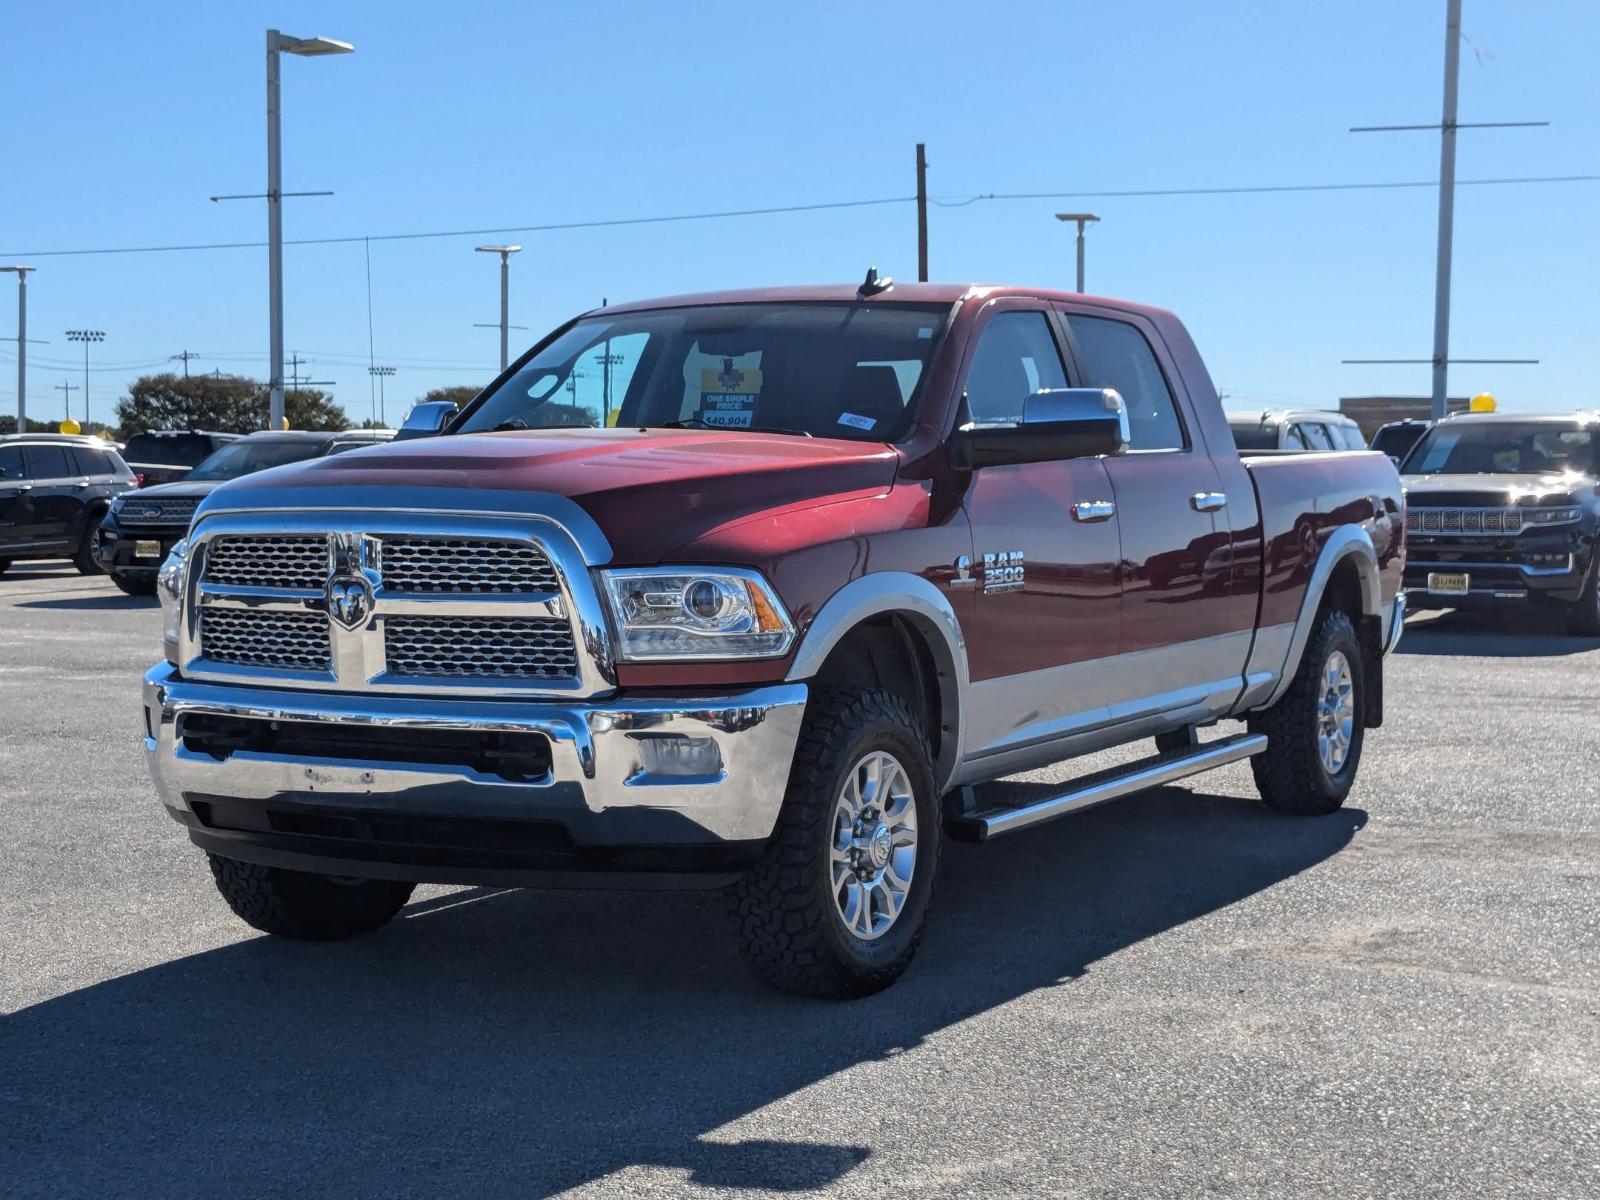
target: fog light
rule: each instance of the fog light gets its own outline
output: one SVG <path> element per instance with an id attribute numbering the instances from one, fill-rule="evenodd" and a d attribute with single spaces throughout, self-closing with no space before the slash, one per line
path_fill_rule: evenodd
<path id="1" fill-rule="evenodd" d="M 685 777 L 690 776 L 710 776 L 720 774 L 723 766 L 719 747 L 715 739 L 671 735 L 638 738 L 643 772 L 648 775 Z"/>

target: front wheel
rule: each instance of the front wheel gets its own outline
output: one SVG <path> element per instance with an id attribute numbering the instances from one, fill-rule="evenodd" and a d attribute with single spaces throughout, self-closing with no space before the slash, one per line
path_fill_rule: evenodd
<path id="1" fill-rule="evenodd" d="M 1594 553 L 1586 584 L 1578 599 L 1568 611 L 1568 626 L 1571 633 L 1584 637 L 1600 637 L 1600 547 Z"/>
<path id="2" fill-rule="evenodd" d="M 234 913 L 253 927 L 268 934 L 304 940 L 335 940 L 375 931 L 393 918 L 409 899 L 415 884 L 402 882 L 348 879 L 250 864 L 208 853 L 210 868 L 217 888 Z"/>
<path id="3" fill-rule="evenodd" d="M 80 574 L 93 575 L 102 573 L 102 569 L 96 557 L 96 549 L 100 527 L 104 519 L 104 513 L 91 515 L 86 524 L 79 547 L 73 557 L 73 563 Z"/>
<path id="4" fill-rule="evenodd" d="M 1353 786 L 1363 746 L 1365 681 L 1360 643 L 1348 614 L 1326 609 L 1319 614 L 1291 686 L 1272 707 L 1250 718 L 1250 728 L 1268 736 L 1268 748 L 1251 759 L 1255 782 L 1267 806 L 1277 812 L 1298 815 L 1325 815 L 1341 807 Z"/>
<path id="5" fill-rule="evenodd" d="M 888 691 L 824 692 L 813 698 L 800 739 L 782 811 L 759 865 L 733 889 L 733 911 L 750 965 L 761 980 L 785 992 L 831 999 L 861 997 L 889 987 L 905 970 L 915 954 L 927 918 L 938 860 L 941 827 L 927 735 L 904 700 Z"/>

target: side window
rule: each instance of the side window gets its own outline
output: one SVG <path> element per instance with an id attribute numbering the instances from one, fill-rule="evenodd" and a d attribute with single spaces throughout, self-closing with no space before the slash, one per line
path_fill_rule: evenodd
<path id="1" fill-rule="evenodd" d="M 64 479 L 73 474 L 65 449 L 59 446 L 41 446 L 26 447 L 29 472 L 32 478 L 40 481 Z"/>
<path id="2" fill-rule="evenodd" d="M 1337 449 L 1325 425 L 1318 422 L 1306 422 L 1301 426 L 1305 432 L 1306 441 L 1311 449 L 1319 451 Z"/>
<path id="3" fill-rule="evenodd" d="M 1068 319 L 1084 361 L 1087 386 L 1116 389 L 1126 404 L 1129 421 L 1131 450 L 1182 449 L 1186 444 L 1175 404 L 1149 343 L 1136 327 L 1123 321 L 1072 315 Z"/>
<path id="4" fill-rule="evenodd" d="M 1311 448 L 1304 433 L 1303 426 L 1296 424 L 1289 426 L 1285 441 L 1285 449 L 1307 450 Z"/>
<path id="5" fill-rule="evenodd" d="M 965 390 L 969 419 L 977 423 L 1001 423 L 1021 421 L 1026 397 L 1040 390 L 1067 387 L 1065 372 L 1045 313 L 1016 311 L 997 314 L 984 326 L 966 378 Z"/>
<path id="6" fill-rule="evenodd" d="M 1337 431 L 1343 440 L 1344 448 L 1350 450 L 1365 450 L 1367 445 L 1358 426 L 1338 426 Z"/>
<path id="7" fill-rule="evenodd" d="M 0 447 L 0 480 L 7 481 L 14 481 L 27 478 L 24 468 L 21 448 L 14 447 Z"/>
<path id="8" fill-rule="evenodd" d="M 104 452 L 88 447 L 72 447 L 69 452 L 75 468 L 75 473 L 80 476 L 98 476 L 112 474 L 113 470 Z"/>

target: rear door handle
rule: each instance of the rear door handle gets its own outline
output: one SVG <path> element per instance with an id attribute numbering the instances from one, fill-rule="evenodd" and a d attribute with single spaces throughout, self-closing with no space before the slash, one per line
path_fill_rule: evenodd
<path id="1" fill-rule="evenodd" d="M 1195 511 L 1206 512 L 1214 512 L 1223 509 L 1227 503 L 1227 498 L 1225 494 L 1218 492 L 1200 492 L 1191 496 L 1190 502 Z"/>
<path id="2" fill-rule="evenodd" d="M 1101 522 L 1114 517 L 1116 509 L 1115 503 L 1107 500 L 1095 500 L 1093 501 L 1081 501 L 1073 504 L 1071 510 L 1074 520 L 1085 523 Z"/>

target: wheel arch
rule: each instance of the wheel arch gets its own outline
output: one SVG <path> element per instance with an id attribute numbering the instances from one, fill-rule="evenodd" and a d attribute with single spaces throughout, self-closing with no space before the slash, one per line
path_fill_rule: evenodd
<path id="1" fill-rule="evenodd" d="M 958 619 L 947 598 L 930 581 L 909 573 L 883 571 L 858 578 L 836 592 L 821 608 L 805 633 L 787 676 L 788 681 L 824 681 L 857 682 L 862 678 L 902 672 L 896 680 L 914 709 L 923 714 L 935 754 L 934 773 L 939 792 L 945 791 L 961 757 L 963 719 L 970 686 L 965 645 Z"/>
<path id="2" fill-rule="evenodd" d="M 1348 613 L 1359 629 L 1370 624 L 1375 627 L 1382 619 L 1382 585 L 1376 550 L 1366 529 L 1357 525 L 1344 525 L 1335 530 L 1324 544 L 1311 573 L 1289 641 L 1286 654 L 1273 689 L 1255 708 L 1266 708 L 1277 702 L 1292 684 L 1319 613 L 1328 603 Z"/>

